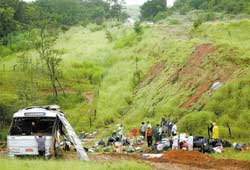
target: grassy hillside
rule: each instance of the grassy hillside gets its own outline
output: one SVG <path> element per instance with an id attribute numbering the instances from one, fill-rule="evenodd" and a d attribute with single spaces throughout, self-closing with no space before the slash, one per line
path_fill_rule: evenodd
<path id="1" fill-rule="evenodd" d="M 81 27 L 73 27 L 65 33 L 61 33 L 55 44 L 55 48 L 63 50 L 60 80 L 66 92 L 66 96 L 60 95 L 57 99 L 52 96 L 49 79 L 43 71 L 35 50 L 23 52 L 0 57 L 0 80 L 1 98 L 8 98 L 14 105 L 13 110 L 29 105 L 48 104 L 56 103 L 60 104 L 77 131 L 87 130 L 107 127 L 112 129 L 114 124 L 121 123 L 125 124 L 125 130 L 129 130 L 134 125 L 139 126 L 140 122 L 150 120 L 154 125 L 159 122 L 162 117 L 169 118 L 176 120 L 181 131 L 197 134 L 206 134 L 207 126 L 210 120 L 215 121 L 220 125 L 220 132 L 223 137 L 228 137 L 227 124 L 230 125 L 234 136 L 245 137 L 250 137 L 248 130 L 249 126 L 250 108 L 249 60 L 250 36 L 248 32 L 250 25 L 250 20 L 206 23 L 195 29 L 190 25 L 181 24 L 175 25 L 156 25 L 152 27 L 143 27 L 143 35 L 136 35 L 132 29 L 119 25 L 109 24 L 102 26 L 90 25 L 85 28 Z M 211 91 L 210 88 L 215 81 L 223 83 L 223 87 L 216 91 Z M 111 132 L 106 130 L 103 134 L 108 134 Z M 92 124 L 90 128 L 90 117 Z"/>

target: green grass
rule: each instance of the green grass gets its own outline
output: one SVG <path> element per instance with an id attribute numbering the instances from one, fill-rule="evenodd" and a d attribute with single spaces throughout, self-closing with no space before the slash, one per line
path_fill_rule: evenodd
<path id="1" fill-rule="evenodd" d="M 0 158 L 1 163 L 0 168 L 0 169 L 9 170 L 35 170 L 33 169 L 40 170 L 56 170 L 54 169 L 61 170 L 66 170 L 70 169 L 75 170 L 88 170 L 86 169 L 97 170 L 109 169 L 112 170 L 129 170 L 140 169 L 149 170 L 153 169 L 151 167 L 141 163 L 137 163 L 133 161 L 129 161 L 121 160 L 114 162 L 108 161 L 102 162 L 104 161 L 95 162 L 93 161 L 89 162 L 79 161 L 69 160 L 65 161 L 45 160 L 35 160 L 31 159 L 23 160 L 12 160 Z"/>
<path id="2" fill-rule="evenodd" d="M 212 154 L 212 158 L 213 157 L 217 159 L 229 159 L 240 160 L 244 160 L 249 161 L 250 159 L 250 151 L 240 152 L 242 151 L 236 151 L 231 148 L 228 148 L 224 150 L 222 154 Z"/>

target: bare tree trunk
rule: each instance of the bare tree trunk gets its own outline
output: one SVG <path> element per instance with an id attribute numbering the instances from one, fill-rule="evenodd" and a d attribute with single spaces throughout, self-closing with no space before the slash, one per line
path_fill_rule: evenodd
<path id="1" fill-rule="evenodd" d="M 228 122 L 226 123 L 228 128 L 229 133 L 229 137 L 232 138 L 232 135 L 230 126 Z"/>
<path id="2" fill-rule="evenodd" d="M 62 86 L 60 82 L 56 76 L 56 80 L 59 86 L 62 91 L 64 96 L 66 96 L 66 94 L 63 87 Z"/>

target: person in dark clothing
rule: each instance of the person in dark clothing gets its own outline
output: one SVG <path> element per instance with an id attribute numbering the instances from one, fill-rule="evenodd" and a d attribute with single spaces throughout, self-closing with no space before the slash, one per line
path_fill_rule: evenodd
<path id="1" fill-rule="evenodd" d="M 33 121 L 32 120 L 31 127 L 31 135 L 34 134 L 35 134 L 39 131 L 37 131 L 37 126 L 35 122 Z"/>
<path id="2" fill-rule="evenodd" d="M 147 139 L 148 147 L 151 147 L 152 145 L 153 140 L 152 135 L 153 137 L 153 131 L 151 127 L 149 126 L 146 131 L 146 137 Z"/>
<path id="3" fill-rule="evenodd" d="M 37 137 L 36 135 L 35 138 L 36 141 L 38 146 L 38 150 L 39 156 L 44 157 L 45 155 L 45 143 L 46 139 L 45 135 L 44 137 L 42 133 L 38 133 Z"/>
<path id="4" fill-rule="evenodd" d="M 159 129 L 159 127 L 160 129 L 159 124 L 157 124 L 153 131 L 154 139 L 155 139 L 155 143 L 159 142 L 160 140 Z"/>
<path id="5" fill-rule="evenodd" d="M 104 140 L 102 139 L 98 142 L 98 146 L 102 146 L 105 147 L 106 146 Z"/>
<path id="6" fill-rule="evenodd" d="M 172 128 L 173 124 L 172 126 L 172 121 L 169 119 L 167 122 L 168 134 L 169 138 L 171 136 Z"/>
<path id="7" fill-rule="evenodd" d="M 145 123 L 143 121 L 141 124 L 141 137 L 142 135 L 144 139 L 145 138 L 146 128 L 147 130 Z"/>
<path id="8" fill-rule="evenodd" d="M 214 126 L 212 121 L 210 121 L 210 123 L 208 127 L 208 136 L 210 140 L 212 138 L 213 128 Z"/>
<path id="9" fill-rule="evenodd" d="M 117 134 L 115 130 L 112 132 L 112 136 L 108 139 L 108 145 L 107 143 L 108 146 L 113 145 L 114 145 L 116 141 L 119 141 L 119 136 L 118 138 Z"/>

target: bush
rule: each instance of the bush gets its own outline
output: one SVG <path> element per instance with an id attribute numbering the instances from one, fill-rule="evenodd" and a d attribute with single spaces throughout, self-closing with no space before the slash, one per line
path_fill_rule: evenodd
<path id="1" fill-rule="evenodd" d="M 134 25 L 134 32 L 137 34 L 135 35 L 139 35 L 143 34 L 143 28 L 139 22 L 136 22 Z"/>
<path id="2" fill-rule="evenodd" d="M 94 32 L 99 31 L 103 29 L 103 25 L 90 24 L 86 27 L 92 32 Z"/>
<path id="3" fill-rule="evenodd" d="M 3 57 L 11 54 L 12 52 L 13 51 L 9 48 L 5 46 L 0 45 L 0 57 Z"/>
<path id="4" fill-rule="evenodd" d="M 207 133 L 207 129 L 210 121 L 215 120 L 215 115 L 211 112 L 207 112 L 204 111 L 200 112 L 195 112 L 188 114 L 182 118 L 179 122 L 177 122 L 181 132 L 185 132 L 192 133 L 198 135 L 206 135 Z"/>
<path id="5" fill-rule="evenodd" d="M 113 42 L 114 39 L 111 32 L 107 30 L 106 33 L 106 38 L 107 38 L 109 42 Z"/>
<path id="6" fill-rule="evenodd" d="M 0 141 L 3 140 L 7 140 L 8 130 L 6 129 L 4 130 L 0 130 Z"/>
<path id="7" fill-rule="evenodd" d="M 130 47 L 137 43 L 138 42 L 137 35 L 135 33 L 131 33 L 131 34 L 125 36 L 116 42 L 115 47 L 116 48 L 117 48 L 120 49 L 118 48 Z"/>
<path id="8" fill-rule="evenodd" d="M 180 21 L 176 19 L 168 19 L 168 24 L 172 25 L 176 25 L 181 24 L 181 21 Z"/>
<path id="9" fill-rule="evenodd" d="M 202 19 L 199 18 L 193 22 L 193 28 L 196 29 L 200 26 L 201 26 L 203 22 Z"/>
<path id="10" fill-rule="evenodd" d="M 69 109 L 74 107 L 75 106 L 80 103 L 83 103 L 84 101 L 84 99 L 82 95 L 68 95 L 66 96 L 60 95 L 56 97 L 52 96 L 51 95 L 48 99 L 48 104 L 58 104 L 61 108 L 65 109 Z"/>

